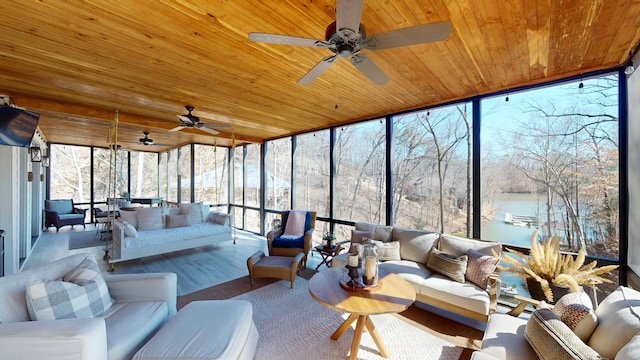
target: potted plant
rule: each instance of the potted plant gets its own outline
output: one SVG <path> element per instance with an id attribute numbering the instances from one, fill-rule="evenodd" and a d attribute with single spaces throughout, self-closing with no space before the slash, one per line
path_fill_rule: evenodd
<path id="1" fill-rule="evenodd" d="M 334 233 L 330 232 L 326 232 L 323 237 L 323 240 L 325 240 L 326 244 L 327 247 L 331 248 L 335 246 L 335 240 L 336 238 Z"/>
<path id="2" fill-rule="evenodd" d="M 559 245 L 560 239 L 555 236 L 543 241 L 537 242 L 537 230 L 531 235 L 531 248 L 529 256 L 513 249 L 506 248 L 506 252 L 502 254 L 501 261 L 510 266 L 500 266 L 498 270 L 514 273 L 527 281 L 530 293 L 535 293 L 535 286 L 539 285 L 546 300 L 552 303 L 557 300 L 562 292 L 580 292 L 580 286 L 586 286 L 595 288 L 596 284 L 611 283 L 612 281 L 601 276 L 616 269 L 619 265 L 610 265 L 596 268 L 597 260 L 584 265 L 586 252 L 581 248 L 576 257 L 570 254 L 561 254 Z M 554 298 L 554 288 L 556 293 Z"/>

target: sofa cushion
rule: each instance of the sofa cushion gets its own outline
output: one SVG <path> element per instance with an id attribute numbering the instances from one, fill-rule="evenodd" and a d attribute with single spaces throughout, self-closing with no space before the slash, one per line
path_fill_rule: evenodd
<path id="1" fill-rule="evenodd" d="M 495 270 L 499 262 L 499 258 L 481 253 L 473 249 L 469 249 L 467 252 L 468 260 L 465 275 L 465 279 L 477 285 L 482 288 L 486 288 L 488 283 L 489 277 Z"/>
<path id="2" fill-rule="evenodd" d="M 350 242 L 353 243 L 361 243 L 359 244 L 365 243 L 365 239 L 372 239 L 374 236 L 374 232 L 371 230 L 358 230 L 352 229 L 351 234 Z"/>
<path id="3" fill-rule="evenodd" d="M 501 244 L 496 242 L 492 242 L 455 236 L 447 234 L 441 234 L 439 238 L 438 249 L 444 252 L 457 256 L 466 254 L 469 249 L 473 249 L 487 255 L 493 255 L 493 250 L 497 254 L 501 254 Z"/>
<path id="4" fill-rule="evenodd" d="M 615 360 L 637 360 L 640 353 L 640 333 L 638 333 L 624 346 L 620 349 L 616 355 Z"/>
<path id="5" fill-rule="evenodd" d="M 378 240 L 384 242 L 388 242 L 392 240 L 392 232 L 393 226 L 388 226 L 372 224 L 360 222 L 355 222 L 355 229 L 358 230 L 373 231 L 374 233 L 373 240 Z"/>
<path id="6" fill-rule="evenodd" d="M 490 300 L 487 292 L 471 282 L 461 283 L 453 281 L 449 278 L 441 274 L 435 273 L 423 281 L 420 287 L 419 294 L 440 300 L 451 304 L 455 306 L 465 308 L 471 311 L 482 314 L 488 314 Z"/>
<path id="7" fill-rule="evenodd" d="M 615 291 L 609 294 L 599 305 L 595 312 L 599 322 L 597 327 L 591 336 L 588 343 L 591 347 L 603 356 L 613 359 L 618 351 L 626 344 L 640 331 L 640 318 L 635 314 L 640 314 L 640 292 L 627 287 L 618 287 Z"/>
<path id="8" fill-rule="evenodd" d="M 85 258 L 77 267 L 63 276 L 62 280 L 52 280 L 37 278 L 30 278 L 26 280 L 25 300 L 31 320 L 51 320 L 75 318 L 90 318 L 100 316 L 111 307 L 113 303 L 106 284 L 95 262 L 89 258 Z"/>
<path id="9" fill-rule="evenodd" d="M 373 244 L 377 246 L 377 252 L 379 261 L 401 260 L 400 253 L 400 243 L 397 241 L 391 241 L 386 243 L 376 240 L 372 240 Z"/>
<path id="10" fill-rule="evenodd" d="M 437 242 L 439 235 L 438 233 L 394 227 L 392 231 L 392 241 L 400 241 L 400 256 L 402 259 L 414 261 L 422 264 L 426 264 L 430 250 L 432 249 Z"/>
<path id="11" fill-rule="evenodd" d="M 136 227 L 138 231 L 154 230 L 163 229 L 163 221 L 162 208 L 158 207 L 152 207 L 150 208 L 136 208 L 136 214 L 138 226 Z"/>
<path id="12" fill-rule="evenodd" d="M 126 303 L 122 302 L 114 304 L 103 316 L 105 320 L 107 333 L 107 348 L 110 359 L 127 359 L 131 357 L 136 350 L 154 334 L 159 327 L 166 319 L 169 313 L 167 303 L 163 301 L 139 301 Z"/>
<path id="13" fill-rule="evenodd" d="M 515 317 L 502 313 L 495 312 L 490 315 L 486 327 L 482 341 L 482 353 L 492 356 L 496 359 L 538 360 L 540 360 L 528 343 L 525 337 L 524 333 L 527 320 L 523 318 Z M 477 359 L 474 355 L 473 359 Z"/>
<path id="14" fill-rule="evenodd" d="M 401 260 L 397 261 L 388 261 L 380 264 L 379 269 L 380 273 L 394 273 L 406 280 L 413 286 L 416 293 L 420 293 L 420 288 L 425 279 L 430 277 L 433 274 L 424 264 L 406 260 Z"/>
<path id="15" fill-rule="evenodd" d="M 598 360 L 603 358 L 597 352 L 588 346 L 561 321 L 550 309 L 536 309 L 532 314 L 527 322 L 525 329 L 525 336 L 529 344 L 540 358 L 544 360 L 588 359 Z"/>
<path id="16" fill-rule="evenodd" d="M 173 228 L 184 227 L 188 227 L 192 225 L 191 221 L 192 217 L 189 215 L 166 215 L 165 218 L 166 229 Z"/>
<path id="17" fill-rule="evenodd" d="M 462 255 L 458 256 L 446 253 L 434 248 L 430 252 L 427 263 L 427 268 L 446 276 L 458 282 L 463 283 L 465 282 L 465 275 L 468 259 L 467 255 Z"/>
<path id="18" fill-rule="evenodd" d="M 203 222 L 204 218 L 203 217 L 203 206 L 201 202 L 197 202 L 195 203 L 180 203 L 179 206 L 181 215 L 188 215 L 191 219 L 191 224 L 199 223 Z"/>
<path id="19" fill-rule="evenodd" d="M 573 293 L 569 293 L 561 297 L 555 304 L 552 310 L 582 341 L 586 342 L 594 331 L 598 323 L 597 317 L 592 308 L 591 298 L 583 291 Z"/>
<path id="20" fill-rule="evenodd" d="M 48 210 L 54 211 L 58 213 L 58 215 L 69 214 L 73 213 L 73 204 L 71 199 L 60 199 L 56 200 L 46 200 Z"/>
<path id="21" fill-rule="evenodd" d="M 136 211 L 132 211 L 120 210 L 119 212 L 121 221 L 125 221 L 126 223 L 130 224 L 137 229 L 138 229 L 137 213 Z"/>
<path id="22" fill-rule="evenodd" d="M 46 265 L 22 271 L 6 276 L 0 278 L 0 311 L 0 323 L 8 323 L 28 321 L 30 320 L 25 301 L 25 283 L 27 278 L 37 278 L 53 280 L 60 279 L 69 271 L 74 268 L 84 260 L 87 256 L 91 257 L 91 254 L 79 253 L 53 262 Z"/>

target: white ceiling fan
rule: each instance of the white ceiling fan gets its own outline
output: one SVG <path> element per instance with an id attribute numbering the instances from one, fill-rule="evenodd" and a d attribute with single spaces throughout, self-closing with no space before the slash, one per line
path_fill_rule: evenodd
<path id="1" fill-rule="evenodd" d="M 319 40 L 292 36 L 252 32 L 247 35 L 249 39 L 256 42 L 323 48 L 330 50 L 334 55 L 325 57 L 304 75 L 297 83 L 302 86 L 310 83 L 326 70 L 340 57 L 349 58 L 351 63 L 372 82 L 378 85 L 383 85 L 390 79 L 376 64 L 363 54 L 359 53 L 362 49 L 379 50 L 445 40 L 451 32 L 451 26 L 449 22 L 443 22 L 424 24 L 377 34 L 370 37 L 366 36 L 364 27 L 360 22 L 363 4 L 364 0 L 337 0 L 336 21 L 330 24 L 326 29 L 325 40 Z"/>
<path id="2" fill-rule="evenodd" d="M 179 131 L 186 128 L 194 128 L 208 133 L 212 135 L 218 135 L 219 132 L 209 127 L 224 128 L 229 128 L 231 124 L 221 123 L 205 123 L 201 122 L 199 117 L 192 114 L 194 107 L 187 105 L 185 107 L 189 114 L 181 115 L 177 115 L 181 123 L 180 125 L 174 128 L 169 130 L 170 132 Z"/>

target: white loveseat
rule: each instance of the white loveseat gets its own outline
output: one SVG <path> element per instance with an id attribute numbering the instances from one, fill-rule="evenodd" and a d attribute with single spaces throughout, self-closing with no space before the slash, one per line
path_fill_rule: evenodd
<path id="1" fill-rule="evenodd" d="M 229 214 L 210 211 L 209 206 L 201 203 L 185 203 L 175 207 L 140 207 L 132 211 L 119 210 L 120 218 L 113 224 L 113 241 L 111 249 L 109 262 L 113 263 L 214 244 L 232 239 L 231 219 Z"/>
<path id="2" fill-rule="evenodd" d="M 491 314 L 482 342 L 482 349 L 473 353 L 472 360 L 502 360 L 516 359 L 520 360 L 557 359 L 594 359 L 627 360 L 640 359 L 640 292 L 627 287 L 621 287 L 604 298 L 595 311 L 593 321 L 591 315 L 580 320 L 573 330 L 559 317 L 554 314 L 553 310 L 545 309 L 536 310 L 529 318 L 516 317 L 500 313 Z M 577 324 L 573 319 L 567 323 Z M 530 342 L 535 345 L 535 349 L 531 346 Z M 574 310 L 573 315 L 579 311 Z"/>
<path id="3" fill-rule="evenodd" d="M 501 251 L 501 244 L 494 242 L 465 238 L 446 234 L 387 226 L 374 225 L 366 223 L 356 223 L 354 234 L 368 232 L 373 235 L 372 239 L 380 241 L 387 245 L 379 246 L 378 252 L 390 253 L 388 248 L 382 249 L 388 245 L 393 244 L 398 246 L 399 259 L 382 261 L 380 265 L 381 271 L 396 273 L 411 283 L 416 292 L 416 301 L 449 311 L 469 318 L 486 322 L 490 313 L 496 310 L 497 306 L 498 282 L 496 273 L 489 277 L 486 287 L 481 287 L 469 281 L 458 282 L 427 267 L 428 260 L 433 248 L 457 257 L 466 255 L 470 248 L 488 256 L 492 255 L 492 249 L 499 255 Z M 332 258 L 332 267 L 346 266 L 347 262 L 348 252 Z"/>
<path id="4" fill-rule="evenodd" d="M 116 301 L 101 317 L 35 321 L 30 320 L 25 297 L 26 279 L 33 278 L 52 280 L 58 280 L 75 268 L 89 256 L 93 260 L 93 255 L 84 253 L 70 256 L 49 264 L 0 278 L 0 350 L 0 358 L 6 359 L 49 360 L 64 359 L 111 360 L 128 359 L 166 322 L 176 314 L 176 286 L 177 276 L 173 273 L 161 273 L 110 275 L 104 276 L 110 296 Z"/>

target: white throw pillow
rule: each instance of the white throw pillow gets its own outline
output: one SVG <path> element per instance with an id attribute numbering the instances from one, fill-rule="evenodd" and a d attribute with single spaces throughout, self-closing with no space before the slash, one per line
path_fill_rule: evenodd
<path id="1" fill-rule="evenodd" d="M 151 207 L 149 208 L 137 208 L 136 211 L 138 225 L 137 228 L 138 231 L 153 230 L 163 229 L 162 209 L 159 207 Z"/>
<path id="2" fill-rule="evenodd" d="M 373 244 L 376 245 L 377 249 L 378 257 L 379 261 L 390 261 L 394 260 L 396 261 L 401 260 L 400 255 L 400 245 L 399 241 L 393 241 L 385 243 L 381 242 L 382 241 L 372 240 Z"/>
<path id="3" fill-rule="evenodd" d="M 603 356 L 608 358 L 613 359 L 618 351 L 630 341 L 636 334 L 640 332 L 640 321 L 636 315 L 640 312 L 640 292 L 630 288 L 621 286 L 607 296 L 599 305 L 595 311 L 599 323 L 595 330 L 589 339 L 588 345 Z"/>
<path id="4" fill-rule="evenodd" d="M 229 217 L 229 215 L 227 214 L 222 213 L 218 213 L 215 218 L 215 219 L 214 223 L 220 225 L 224 225 L 226 224 Z"/>
<path id="5" fill-rule="evenodd" d="M 126 224 L 125 226 L 124 233 L 125 231 L 125 236 L 133 237 L 137 237 L 137 229 L 130 224 Z"/>

